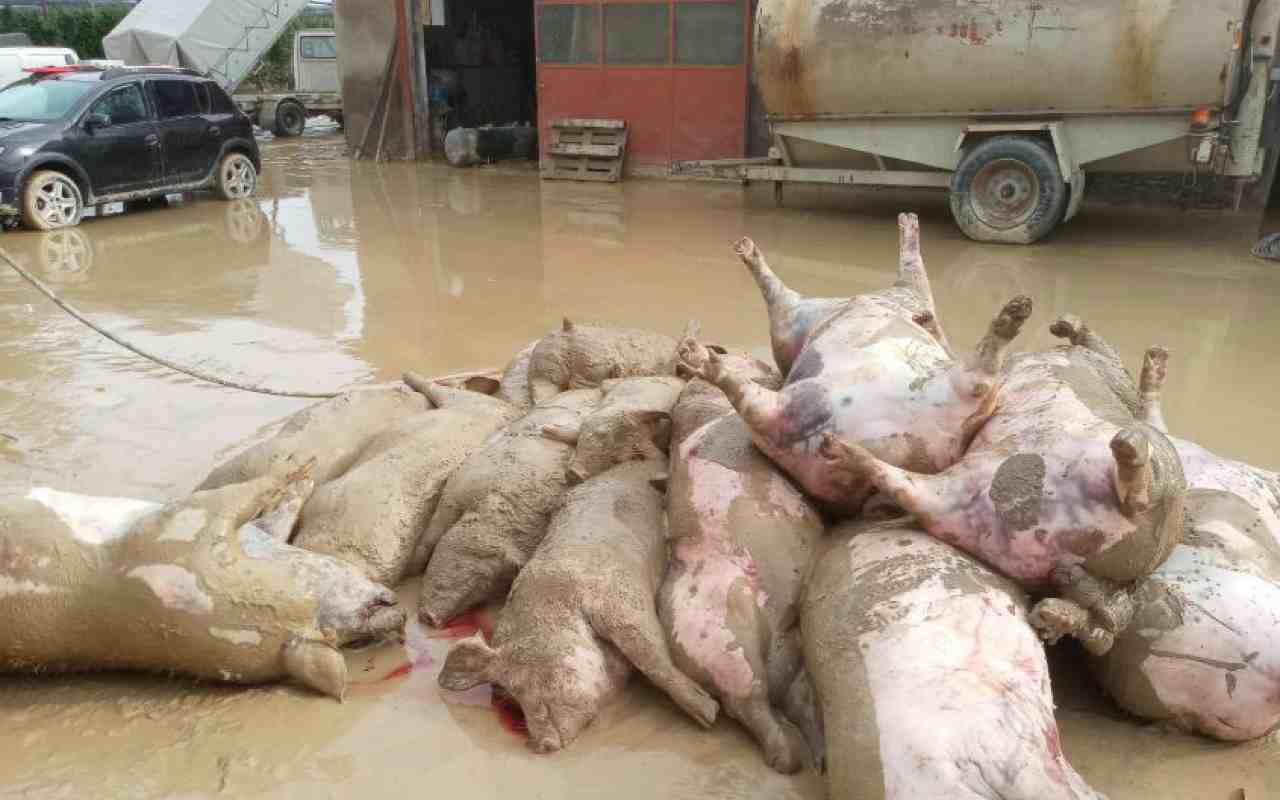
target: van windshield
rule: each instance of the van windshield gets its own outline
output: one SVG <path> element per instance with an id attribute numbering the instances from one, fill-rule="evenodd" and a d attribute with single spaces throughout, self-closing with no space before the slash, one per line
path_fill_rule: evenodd
<path id="1" fill-rule="evenodd" d="M 82 81 L 66 81 L 55 78 L 26 79 L 0 90 L 0 120 L 21 121 L 52 121 L 64 117 L 78 101 L 94 87 L 93 83 Z"/>

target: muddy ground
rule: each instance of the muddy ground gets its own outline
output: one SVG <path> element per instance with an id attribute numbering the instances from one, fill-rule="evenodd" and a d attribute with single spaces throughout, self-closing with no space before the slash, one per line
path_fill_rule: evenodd
<path id="1" fill-rule="evenodd" d="M 563 317 L 678 332 L 690 316 L 726 345 L 759 348 L 768 342 L 764 307 L 729 247 L 744 232 L 756 239 L 783 278 L 807 294 L 844 295 L 885 285 L 896 271 L 896 212 L 909 207 L 921 210 L 925 257 L 952 342 L 974 342 L 1000 303 L 1019 292 L 1036 298 L 1036 316 L 1020 347 L 1049 346 L 1048 323 L 1060 312 L 1080 313 L 1136 366 L 1146 345 L 1164 343 L 1173 350 L 1165 406 L 1173 431 L 1233 457 L 1280 469 L 1276 445 L 1280 270 L 1247 254 L 1258 231 L 1257 220 L 1088 210 L 1045 246 L 985 247 L 962 239 L 939 196 L 850 196 L 822 190 L 790 190 L 788 208 L 774 209 L 769 188 L 635 181 L 616 186 L 540 182 L 528 171 L 350 163 L 337 136 L 311 136 L 264 146 L 267 164 L 258 200 L 229 205 L 205 198 L 99 220 L 57 234 L 5 233 L 0 246 L 93 317 L 146 347 L 242 380 L 313 391 L 394 378 L 407 367 L 429 375 L 498 364 Z M 132 675 L 0 679 L 0 797 L 325 797 L 452 792 L 461 797 L 817 798 L 822 784 L 811 772 L 788 778 L 769 772 L 746 733 L 726 718 L 709 734 L 696 729 L 662 695 L 638 682 L 565 753 L 547 758 L 529 754 L 482 689 L 455 696 L 435 687 L 448 639 L 414 626 L 407 647 L 351 655 L 357 685 L 343 705 L 291 688 L 233 689 Z M 161 500 L 187 491 L 241 441 L 304 404 L 207 386 L 135 358 L 81 327 L 0 267 L 0 492 L 47 484 L 64 490 Z M 1114 798 L 1220 799 L 1280 797 L 1280 742 L 1228 747 L 1138 724 L 1109 706 L 1076 669 L 1055 673 L 1064 745 L 1078 771 Z"/>

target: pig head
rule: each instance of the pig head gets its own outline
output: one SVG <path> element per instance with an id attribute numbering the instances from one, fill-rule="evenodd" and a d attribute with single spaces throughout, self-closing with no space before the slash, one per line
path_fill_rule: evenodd
<path id="1" fill-rule="evenodd" d="M 602 394 L 597 388 L 564 392 L 534 408 L 465 460 L 447 482 L 440 503 L 418 544 L 410 574 L 423 570 L 419 563 L 426 562 L 418 614 L 428 624 L 439 626 L 471 608 L 504 593 L 541 542 L 553 512 L 560 504 L 568 487 L 567 466 L 574 453 L 572 442 L 585 417 L 595 408 Z"/>
<path id="2" fill-rule="evenodd" d="M 531 402 L 537 404 L 567 389 L 599 387 L 607 379 L 674 374 L 676 341 L 670 337 L 648 331 L 578 325 L 566 319 L 561 330 L 539 340 L 531 353 L 527 374 Z"/>
<path id="3" fill-rule="evenodd" d="M 174 673 L 216 681 L 252 684 L 290 678 L 341 700 L 348 682 L 342 647 L 403 636 L 405 613 L 396 607 L 396 596 L 341 561 L 295 548 L 271 537 L 251 521 L 261 513 L 272 511 L 312 468 L 279 461 L 263 477 L 200 492 L 164 505 L 132 500 L 89 497 L 45 489 L 33 489 L 26 498 L 3 500 L 5 522 L 0 538 L 0 669 L 54 671 L 121 669 Z"/>
<path id="4" fill-rule="evenodd" d="M 665 461 L 631 461 L 615 467 L 580 484 L 568 493 L 537 552 L 517 577 L 490 643 L 478 635 L 454 646 L 438 679 L 443 688 L 460 691 L 484 682 L 498 684 L 519 703 L 528 724 L 530 748 L 545 753 L 567 747 L 624 685 L 634 665 L 698 722 L 709 726 L 716 716 L 717 703 L 672 664 L 653 601 L 666 569 L 662 494 L 650 484 L 665 475 Z"/>

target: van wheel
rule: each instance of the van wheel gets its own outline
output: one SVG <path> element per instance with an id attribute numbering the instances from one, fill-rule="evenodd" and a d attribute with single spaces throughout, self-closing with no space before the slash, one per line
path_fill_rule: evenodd
<path id="1" fill-rule="evenodd" d="M 253 195 L 256 188 L 257 173 L 253 163 L 247 156 L 238 152 L 232 152 L 225 155 L 219 164 L 214 188 L 217 195 L 223 200 L 232 201 L 247 198 Z"/>
<path id="2" fill-rule="evenodd" d="M 950 200 L 953 217 L 966 236 L 977 241 L 1016 244 L 1030 244 L 1041 240 L 1054 230 L 1063 219 L 1068 205 L 1068 191 L 1056 155 L 1047 144 L 1038 139 L 1024 136 L 1001 136 L 984 140 L 965 153 L 952 178 Z"/>
<path id="3" fill-rule="evenodd" d="M 298 137 L 304 132 L 306 121 L 306 114 L 305 109 L 301 103 L 295 100 L 284 100 L 277 105 L 273 132 L 280 137 Z"/>
<path id="4" fill-rule="evenodd" d="M 43 170 L 34 173 L 27 182 L 22 195 L 22 219 L 25 226 L 33 229 L 46 231 L 75 226 L 79 223 L 83 213 L 83 197 L 75 181 L 59 171 Z"/>

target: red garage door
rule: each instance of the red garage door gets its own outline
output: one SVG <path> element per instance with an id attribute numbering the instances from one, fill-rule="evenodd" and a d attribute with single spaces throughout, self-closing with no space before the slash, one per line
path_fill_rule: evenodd
<path id="1" fill-rule="evenodd" d="M 626 120 L 630 129 L 628 151 L 631 162 L 664 166 L 675 160 L 740 157 L 744 153 L 747 93 L 747 38 L 749 19 L 744 0 L 535 0 L 538 61 L 538 110 L 543 143 L 549 142 L 548 126 L 551 120 L 566 117 L 620 118 Z"/>

